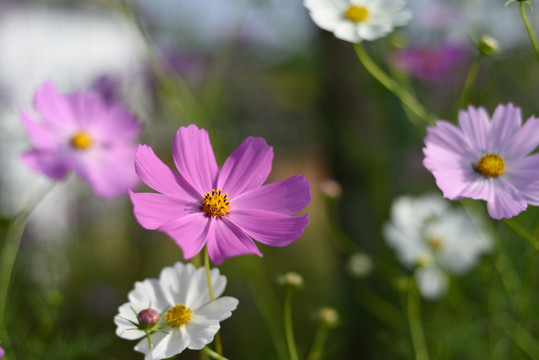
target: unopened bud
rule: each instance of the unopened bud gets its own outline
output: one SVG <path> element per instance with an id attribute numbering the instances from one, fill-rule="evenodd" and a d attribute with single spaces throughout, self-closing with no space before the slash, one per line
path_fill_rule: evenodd
<path id="1" fill-rule="evenodd" d="M 160 319 L 160 315 L 156 310 L 149 308 L 150 309 L 145 309 L 139 312 L 137 316 L 137 318 L 141 326 L 148 327 L 148 328 L 152 327 L 158 323 Z"/>
<path id="2" fill-rule="evenodd" d="M 290 287 L 296 289 L 300 289 L 304 286 L 304 282 L 303 277 L 299 274 L 295 272 L 288 272 L 281 276 L 280 277 L 278 281 L 281 285 Z"/>
<path id="3" fill-rule="evenodd" d="M 348 270 L 351 275 L 356 277 L 361 278 L 368 276 L 372 272 L 373 266 L 373 262 L 371 258 L 367 254 L 361 253 L 354 253 L 349 259 L 347 265 Z"/>
<path id="4" fill-rule="evenodd" d="M 339 314 L 338 313 L 334 308 L 328 307 L 324 307 L 318 310 L 318 317 L 321 322 L 328 328 L 332 328 L 338 325 L 339 318 Z"/>
<path id="5" fill-rule="evenodd" d="M 497 41 L 493 38 L 489 36 L 485 35 L 484 34 L 479 40 L 476 45 L 477 48 L 479 52 L 483 55 L 488 56 L 492 56 L 496 55 L 499 51 L 499 46 Z"/>
<path id="6" fill-rule="evenodd" d="M 320 189 L 322 193 L 326 196 L 331 199 L 339 199 L 342 193 L 342 186 L 336 180 L 330 179 L 324 179 L 320 184 Z"/>

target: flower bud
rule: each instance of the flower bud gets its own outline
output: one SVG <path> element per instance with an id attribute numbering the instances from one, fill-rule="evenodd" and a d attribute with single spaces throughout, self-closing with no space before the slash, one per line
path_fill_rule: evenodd
<path id="1" fill-rule="evenodd" d="M 485 35 L 483 35 L 476 44 L 476 46 L 479 52 L 483 55 L 488 56 L 492 56 L 496 55 L 499 51 L 499 46 L 497 41 L 493 38 L 489 36 Z"/>
<path id="2" fill-rule="evenodd" d="M 331 307 L 324 307 L 318 310 L 318 317 L 321 323 L 327 327 L 328 328 L 332 328 L 337 326 L 338 324 L 339 319 L 339 315 L 337 311 L 333 308 Z"/>
<path id="3" fill-rule="evenodd" d="M 327 197 L 331 199 L 339 199 L 342 193 L 342 186 L 336 180 L 330 179 L 324 179 L 320 184 L 320 189 L 323 194 Z"/>
<path id="4" fill-rule="evenodd" d="M 350 274 L 355 277 L 359 278 L 363 278 L 368 276 L 372 272 L 373 266 L 373 262 L 370 256 L 364 253 L 354 253 L 349 259 L 347 264 L 347 268 Z"/>
<path id="5" fill-rule="evenodd" d="M 150 309 L 145 309 L 139 312 L 137 316 L 137 318 L 140 324 L 141 325 L 147 328 L 148 328 L 152 327 L 158 323 L 160 319 L 160 315 L 156 310 L 149 308 Z"/>
<path id="6" fill-rule="evenodd" d="M 288 272 L 283 275 L 282 274 L 278 280 L 278 281 L 282 286 L 289 287 L 295 289 L 299 289 L 303 288 L 304 284 L 304 282 L 303 277 L 299 274 L 295 272 Z"/>

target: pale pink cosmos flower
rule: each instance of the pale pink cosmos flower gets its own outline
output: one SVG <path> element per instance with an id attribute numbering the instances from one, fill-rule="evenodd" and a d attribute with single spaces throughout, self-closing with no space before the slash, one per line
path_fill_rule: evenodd
<path id="1" fill-rule="evenodd" d="M 531 116 L 523 126 L 520 108 L 509 105 L 498 105 L 491 119 L 484 108 L 470 106 L 467 111 L 459 111 L 459 127 L 445 121 L 438 121 L 434 127 L 427 128 L 428 133 L 423 151 L 425 156 L 423 164 L 435 177 L 437 185 L 447 199 L 456 200 L 467 197 L 487 201 L 488 214 L 494 219 L 510 218 L 525 210 L 528 204 L 539 206 L 539 154 L 531 154 L 539 144 L 539 119 Z"/>
<path id="2" fill-rule="evenodd" d="M 151 148 L 141 144 L 135 156 L 135 169 L 142 181 L 159 193 L 130 193 L 136 219 L 146 229 L 162 231 L 171 237 L 181 248 L 185 259 L 193 258 L 206 244 L 211 261 L 218 265 L 228 258 L 245 254 L 263 256 L 251 238 L 270 246 L 286 246 L 299 238 L 308 222 L 308 215 L 292 216 L 302 210 L 310 201 L 310 184 L 303 176 L 298 175 L 279 182 L 263 185 L 272 168 L 273 150 L 262 138 L 248 137 L 227 159 L 222 168 L 218 168 L 207 131 L 192 125 L 179 129 L 175 136 L 172 149 L 174 162 L 179 174 L 171 170 L 156 156 Z"/>
<path id="3" fill-rule="evenodd" d="M 35 93 L 34 106 L 40 116 L 34 117 L 27 112 L 22 112 L 22 119 L 27 132 L 35 148 L 23 154 L 22 159 L 30 168 L 43 174 L 54 180 L 62 180 L 72 171 L 88 182 L 95 195 L 104 198 L 114 198 L 125 194 L 137 185 L 138 179 L 133 165 L 136 148 L 135 140 L 141 131 L 141 125 L 122 105 L 108 105 L 97 95 L 76 92 L 65 95 L 59 94 L 51 83 L 47 82 Z"/>

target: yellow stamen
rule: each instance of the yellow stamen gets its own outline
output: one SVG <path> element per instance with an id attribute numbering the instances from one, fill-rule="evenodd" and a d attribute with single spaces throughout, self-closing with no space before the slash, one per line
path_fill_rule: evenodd
<path id="1" fill-rule="evenodd" d="M 442 246 L 443 246 L 443 242 L 441 238 L 434 236 L 427 238 L 427 242 L 430 248 L 435 252 L 441 250 Z"/>
<path id="2" fill-rule="evenodd" d="M 71 141 L 71 145 L 76 148 L 81 149 L 86 149 L 91 146 L 93 142 L 89 134 L 85 132 L 81 131 L 76 134 L 76 135 L 72 137 Z"/>
<path id="3" fill-rule="evenodd" d="M 504 159 L 499 156 L 495 154 L 484 154 L 478 162 L 474 167 L 475 170 L 483 175 L 488 178 L 497 177 L 503 174 L 505 169 L 505 164 Z"/>
<path id="4" fill-rule="evenodd" d="M 345 13 L 345 17 L 350 20 L 357 23 L 361 22 L 369 18 L 370 14 L 367 8 L 366 8 L 362 6 L 353 5 L 349 6 Z"/>
<path id="5" fill-rule="evenodd" d="M 217 190 L 213 189 L 211 193 L 206 193 L 201 203 L 204 212 L 213 217 L 218 216 L 222 216 L 226 215 L 229 209 L 230 202 L 228 199 L 228 194 L 223 194 L 221 189 Z"/>
<path id="6" fill-rule="evenodd" d="M 192 311 L 184 305 L 180 304 L 179 305 L 175 305 L 172 309 L 168 310 L 165 316 L 166 320 L 168 324 L 171 328 L 178 328 L 186 324 L 191 320 Z"/>

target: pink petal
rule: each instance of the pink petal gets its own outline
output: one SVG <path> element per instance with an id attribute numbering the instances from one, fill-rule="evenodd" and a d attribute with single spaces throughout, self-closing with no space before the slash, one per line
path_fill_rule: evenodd
<path id="1" fill-rule="evenodd" d="M 134 214 L 136 219 L 145 229 L 156 230 L 166 223 L 196 212 L 200 212 L 200 206 L 199 204 L 183 200 L 176 197 L 152 193 L 134 193 L 129 190 L 129 194 L 134 207 Z"/>
<path id="2" fill-rule="evenodd" d="M 271 170 L 273 155 L 273 148 L 267 145 L 264 139 L 260 138 L 247 137 L 242 143 L 228 158 L 222 168 L 217 181 L 217 188 L 221 189 L 225 192 L 229 194 L 229 198 L 232 199 L 242 193 L 262 185 L 267 178 Z"/>
<path id="3" fill-rule="evenodd" d="M 21 116 L 24 127 L 34 145 L 42 150 L 53 150 L 58 148 L 62 141 L 63 137 L 61 133 L 58 133 L 60 130 L 56 128 L 45 123 L 36 122 L 24 111 Z"/>
<path id="4" fill-rule="evenodd" d="M 70 107 L 74 120 L 79 127 L 86 128 L 92 128 L 98 123 L 105 120 L 105 112 L 106 106 L 102 98 L 95 94 L 91 94 L 80 92 L 75 92 L 64 96 Z"/>
<path id="5" fill-rule="evenodd" d="M 151 188 L 161 193 L 179 198 L 184 200 L 191 199 L 197 201 L 201 201 L 203 197 L 182 178 L 168 167 L 156 156 L 151 147 L 144 145 L 139 145 L 135 157 L 135 171 L 142 181 Z"/>
<path id="6" fill-rule="evenodd" d="M 518 214 L 527 208 L 527 204 L 523 197 L 520 195 L 514 187 L 508 184 L 498 181 L 495 187 L 493 187 L 491 196 L 487 203 L 488 214 L 495 219 L 510 218 Z"/>
<path id="7" fill-rule="evenodd" d="M 77 155 L 77 159 L 73 164 L 74 170 L 78 175 L 89 183 L 95 195 L 103 198 L 110 199 L 126 194 L 129 189 L 132 189 L 138 185 L 139 180 L 135 172 L 133 163 L 135 150 L 134 146 L 119 146 L 119 147 L 103 149 L 89 149 L 86 153 L 82 152 Z"/>
<path id="8" fill-rule="evenodd" d="M 34 105 L 37 111 L 49 122 L 53 124 L 62 125 L 70 124 L 72 125 L 76 122 L 68 102 L 64 96 L 58 94 L 51 82 L 46 82 L 36 93 L 34 99 Z"/>
<path id="9" fill-rule="evenodd" d="M 164 224 L 157 230 L 164 232 L 173 239 L 182 250 L 184 259 L 190 259 L 200 252 L 210 237 L 212 220 L 204 214 L 200 212 L 198 213 L 189 214 L 172 221 Z"/>
<path id="10" fill-rule="evenodd" d="M 514 188 L 518 190 L 528 204 L 539 206 L 539 154 L 535 154 L 506 163 L 506 174 L 504 174 L 507 183 L 510 183 Z"/>
<path id="11" fill-rule="evenodd" d="M 468 144 L 461 130 L 456 127 L 452 124 L 446 121 L 438 120 L 435 127 L 427 127 L 427 136 L 425 139 L 425 143 L 427 147 L 432 144 L 451 152 L 461 155 L 466 155 L 472 152 L 472 150 Z"/>
<path id="12" fill-rule="evenodd" d="M 506 148 L 512 143 L 511 138 L 517 133 L 521 126 L 522 120 L 520 108 L 516 108 L 510 103 L 507 105 L 498 105 L 494 112 L 492 119 L 491 132 L 488 141 L 488 149 L 498 154 L 503 154 L 506 152 Z"/>
<path id="13" fill-rule="evenodd" d="M 238 209 L 257 209 L 280 213 L 286 215 L 292 215 L 297 213 L 307 206 L 311 200 L 310 187 L 310 183 L 301 175 L 297 175 L 285 180 L 261 186 L 240 194 L 236 199 L 235 197 L 231 206 Z"/>
<path id="14" fill-rule="evenodd" d="M 258 210 L 239 210 L 229 211 L 229 219 L 240 228 L 255 240 L 268 245 L 281 247 L 288 245 L 299 238 L 303 233 L 304 228 L 309 223 L 308 215 L 294 216 L 290 216 L 268 211 Z"/>
<path id="15" fill-rule="evenodd" d="M 488 115 L 484 108 L 475 108 L 469 105 L 468 111 L 459 111 L 459 124 L 462 130 L 462 132 L 468 140 L 468 144 L 474 151 L 483 153 L 488 152 L 487 143 L 491 125 L 489 119 Z"/>
<path id="16" fill-rule="evenodd" d="M 178 130 L 174 139 L 172 151 L 175 164 L 179 172 L 198 192 L 202 196 L 207 192 L 211 192 L 217 176 L 218 168 L 207 131 L 203 129 L 198 129 L 194 124 L 187 127 L 182 127 Z"/>
<path id="17" fill-rule="evenodd" d="M 116 143 L 121 142 L 123 143 L 132 141 L 136 139 L 140 133 L 142 128 L 141 124 L 137 121 L 135 117 L 126 110 L 123 106 L 117 105 L 109 108 L 105 103 L 100 104 L 103 108 L 100 117 L 93 118 L 93 123 L 91 124 L 92 132 L 96 134 L 98 141 L 104 143 Z"/>
<path id="18" fill-rule="evenodd" d="M 530 153 L 538 147 L 539 143 L 539 119 L 532 116 L 523 125 L 513 137 L 511 141 L 508 145 L 506 152 L 502 156 L 507 159 L 513 159 L 524 156 Z"/>
<path id="19" fill-rule="evenodd" d="M 22 161 L 33 170 L 41 173 L 55 180 L 60 180 L 64 179 L 71 168 L 71 160 L 67 157 L 58 153 L 38 150 L 33 150 L 25 153 L 20 157 Z"/>
<path id="20" fill-rule="evenodd" d="M 230 221 L 225 217 L 221 217 L 215 219 L 212 223 L 212 231 L 209 232 L 208 245 L 208 251 L 211 261 L 216 265 L 221 265 L 223 261 L 231 257 L 249 254 L 254 254 L 262 257 L 262 255 L 254 243 L 244 231 Z"/>

